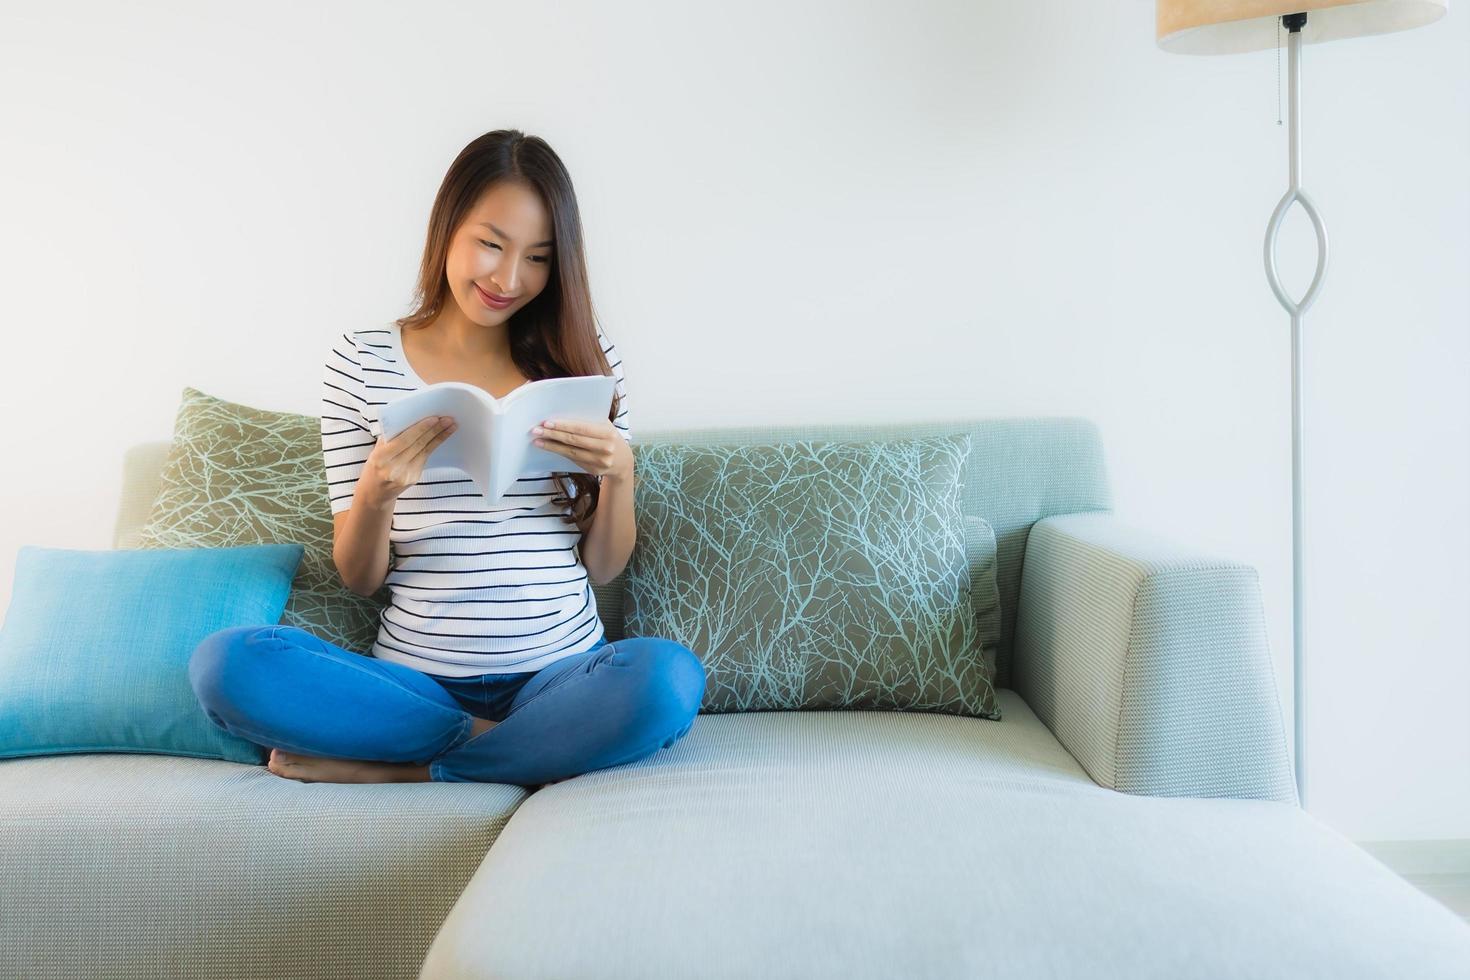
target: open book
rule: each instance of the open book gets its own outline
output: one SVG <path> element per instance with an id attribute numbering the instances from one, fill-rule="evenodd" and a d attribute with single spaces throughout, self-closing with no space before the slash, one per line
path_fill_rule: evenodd
<path id="1" fill-rule="evenodd" d="M 469 476 L 489 507 L 495 505 L 518 478 L 553 472 L 588 472 L 569 457 L 532 444 L 532 429 L 546 420 L 600 421 L 608 419 L 617 380 L 612 376 L 594 375 L 544 379 L 527 382 L 498 400 L 478 386 L 460 382 L 438 382 L 404 394 L 381 406 L 379 421 L 372 424 L 371 434 L 391 439 L 427 416 L 453 416 L 458 428 L 429 454 L 423 468 L 444 467 L 456 468 Z"/>

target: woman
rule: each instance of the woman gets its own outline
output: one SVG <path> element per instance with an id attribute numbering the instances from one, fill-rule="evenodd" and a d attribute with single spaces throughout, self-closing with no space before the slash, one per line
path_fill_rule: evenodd
<path id="1" fill-rule="evenodd" d="M 591 588 L 620 574 L 635 544 L 633 465 L 621 360 L 593 317 L 577 205 L 569 175 L 549 144 L 515 130 L 496 130 L 473 140 L 451 165 L 433 205 L 413 313 L 382 328 L 359 330 L 334 342 L 324 367 L 321 432 L 334 529 L 334 561 L 347 587 L 367 597 L 387 583 L 392 600 L 381 612 L 378 639 L 366 658 L 289 625 L 222 629 L 203 640 L 190 657 L 189 677 L 202 706 L 216 726 L 272 749 L 268 767 L 280 776 L 306 781 L 490 781 L 536 786 L 645 757 L 688 733 L 703 698 L 706 674 L 698 655 L 673 640 L 647 636 L 607 642 Z M 535 431 L 536 443 L 581 465 L 587 473 L 533 474 L 519 480 L 496 507 L 486 507 L 463 472 L 423 466 L 430 452 L 455 430 L 453 419 L 424 418 L 390 441 L 370 432 L 383 403 L 423 385 L 452 380 L 476 384 L 498 399 L 532 379 L 611 373 L 617 381 L 608 420 L 593 423 L 548 419 Z"/>

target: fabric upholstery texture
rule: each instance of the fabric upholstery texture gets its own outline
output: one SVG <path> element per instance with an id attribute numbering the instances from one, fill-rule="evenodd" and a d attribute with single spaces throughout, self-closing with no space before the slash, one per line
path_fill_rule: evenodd
<path id="1" fill-rule="evenodd" d="M 689 734 L 661 756 L 546 787 L 524 800 L 469 883 L 428 953 L 420 980 L 584 978 L 659 980 L 678 978 L 1096 978 L 1342 980 L 1461 980 L 1470 961 L 1470 927 L 1335 831 L 1295 806 L 1271 801 L 1140 797 L 1099 788 L 1014 691 L 1000 690 L 1004 722 L 913 711 L 758 712 L 699 716 Z"/>
<path id="2" fill-rule="evenodd" d="M 1028 540 L 1018 617 L 1016 689 L 1100 785 L 1135 794 L 1298 801 L 1287 748 L 1284 721 L 1271 661 L 1257 571 L 1252 566 L 1208 556 L 1103 513 L 1053 516 L 1036 522 Z"/>
<path id="3" fill-rule="evenodd" d="M 414 977 L 437 928 L 526 791 L 517 785 L 484 783 L 310 784 L 277 776 L 261 765 L 157 755 L 97 754 L 5 760 L 0 769 L 0 976 L 40 980 L 163 980 L 306 980 L 402 980 Z"/>
<path id="4" fill-rule="evenodd" d="M 359 597 L 342 583 L 332 558 L 333 530 L 317 416 L 267 410 L 234 403 L 186 386 L 176 416 L 173 436 L 160 476 L 160 486 L 136 541 L 141 548 L 201 547 L 280 542 L 300 542 L 306 550 L 281 620 L 355 652 L 369 651 L 377 634 L 380 607 L 388 601 L 386 586 L 374 597 Z"/>
<path id="5" fill-rule="evenodd" d="M 939 711 L 1000 719 L 994 691 L 994 647 L 984 650 L 972 593 L 959 481 L 972 444 L 969 433 L 920 439 L 852 442 L 795 442 L 764 445 L 646 446 L 636 451 L 638 543 L 628 565 L 624 613 L 626 635 L 667 637 L 699 652 L 707 672 L 705 712 L 852 708 Z M 999 607 L 989 607 L 993 637 L 999 638 Z"/>
<path id="6" fill-rule="evenodd" d="M 968 566 L 972 609 L 975 616 L 982 656 L 993 678 L 995 668 L 995 656 L 1002 630 L 1001 600 L 997 580 L 997 546 L 994 530 L 986 520 L 970 515 L 962 515 L 966 561 Z"/>
<path id="7" fill-rule="evenodd" d="M 219 548 L 87 551 L 22 545 L 18 551 L 13 590 L 0 633 L 0 758 L 71 753 L 161 753 L 253 763 L 261 760 L 261 748 L 214 726 L 196 699 L 185 672 L 192 649 L 211 632 L 229 627 L 278 621 L 304 550 L 298 543 Z"/>

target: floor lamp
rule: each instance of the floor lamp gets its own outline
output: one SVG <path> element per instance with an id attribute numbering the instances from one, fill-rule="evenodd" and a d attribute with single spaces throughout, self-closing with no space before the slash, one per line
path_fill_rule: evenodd
<path id="1" fill-rule="evenodd" d="M 1320 290 L 1327 263 L 1327 235 L 1319 213 L 1300 183 L 1299 102 L 1300 50 L 1302 44 L 1399 31 L 1434 22 L 1446 12 L 1446 0 L 1163 0 L 1156 0 L 1156 41 L 1166 51 L 1187 54 L 1230 54 L 1276 47 L 1280 28 L 1286 29 L 1289 66 L 1289 185 L 1267 223 L 1264 248 L 1265 272 L 1271 288 L 1291 318 L 1293 526 L 1293 646 L 1295 775 L 1300 805 L 1306 809 L 1306 716 L 1303 606 L 1301 328 L 1302 315 Z M 1293 203 L 1300 204 L 1314 227 L 1318 244 L 1315 275 L 1300 300 L 1293 301 L 1281 284 L 1276 266 L 1276 239 L 1284 216 Z"/>

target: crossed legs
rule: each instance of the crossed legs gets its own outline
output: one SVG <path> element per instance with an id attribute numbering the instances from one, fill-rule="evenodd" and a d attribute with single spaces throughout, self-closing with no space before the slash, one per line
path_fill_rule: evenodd
<path id="1" fill-rule="evenodd" d="M 689 731 L 703 696 L 706 673 L 696 654 L 675 641 L 654 637 L 626 638 L 553 663 L 526 680 L 501 722 L 473 717 L 430 676 L 400 664 L 357 655 L 291 625 L 225 628 L 205 638 L 192 653 L 188 670 L 195 693 L 211 721 L 230 733 L 273 749 L 266 763 L 273 773 L 306 781 L 488 781 L 540 786 L 585 772 L 633 761 L 670 745 Z"/>

